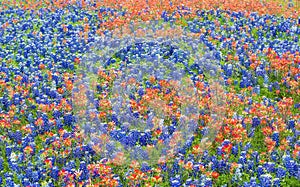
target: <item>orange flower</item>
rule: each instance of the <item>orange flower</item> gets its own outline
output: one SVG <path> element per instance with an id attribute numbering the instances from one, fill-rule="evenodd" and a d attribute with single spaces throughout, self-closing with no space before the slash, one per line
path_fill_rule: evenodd
<path id="1" fill-rule="evenodd" d="M 289 147 L 287 139 L 285 139 L 285 138 L 281 140 L 280 144 L 279 149 L 283 151 L 287 149 Z"/>
<path id="2" fill-rule="evenodd" d="M 124 164 L 126 160 L 125 156 L 123 152 L 119 152 L 112 161 L 112 163 L 116 165 L 120 165 Z"/>
<path id="3" fill-rule="evenodd" d="M 43 162 L 45 162 L 46 166 L 52 168 L 52 161 L 49 159 L 47 159 Z"/>
<path id="4" fill-rule="evenodd" d="M 72 144 L 72 142 L 70 138 L 68 138 L 63 141 L 64 145 L 70 147 Z"/>
<path id="5" fill-rule="evenodd" d="M 214 179 L 217 179 L 219 177 L 219 173 L 214 171 L 215 172 L 211 172 L 213 173 L 211 174 Z"/>
<path id="6" fill-rule="evenodd" d="M 136 169 L 140 167 L 140 164 L 136 161 L 135 160 L 131 162 L 130 167 L 131 168 Z"/>
<path id="7" fill-rule="evenodd" d="M 7 113 L 9 113 L 9 117 L 12 118 L 15 116 L 15 111 L 13 110 L 11 110 Z M 11 108 L 12 108 L 12 107 L 11 106 Z"/>
<path id="8" fill-rule="evenodd" d="M 296 148 L 294 151 L 293 149 L 293 154 L 294 158 L 297 158 L 300 153 L 300 152 L 299 148 L 298 151 Z"/>
<path id="9" fill-rule="evenodd" d="M 1 119 L 0 122 L 0 127 L 3 128 L 10 128 L 11 126 L 9 122 L 4 119 Z"/>
<path id="10" fill-rule="evenodd" d="M 44 124 L 43 119 L 41 117 L 39 118 L 35 121 L 35 125 L 40 126 Z"/>
<path id="11" fill-rule="evenodd" d="M 275 147 L 276 143 L 277 142 L 273 141 L 270 137 L 266 137 L 265 139 L 265 143 L 267 147 L 268 151 L 268 152 L 272 152 Z"/>
<path id="12" fill-rule="evenodd" d="M 233 147 L 231 143 L 222 147 L 222 151 L 228 154 L 231 152 L 232 147 Z"/>
<path id="13" fill-rule="evenodd" d="M 193 162 L 189 161 L 185 164 L 184 168 L 188 170 L 192 170 L 193 168 Z"/>
<path id="14" fill-rule="evenodd" d="M 150 83 L 153 84 L 154 84 L 156 80 L 154 76 L 150 76 L 149 79 Z"/>
<path id="15" fill-rule="evenodd" d="M 27 154 L 32 154 L 33 152 L 33 148 L 31 146 L 27 146 L 24 148 L 24 152 Z"/>
<path id="16" fill-rule="evenodd" d="M 201 147 L 199 146 L 201 145 L 194 145 L 192 149 L 193 149 L 192 152 L 192 153 L 197 155 L 202 153 L 203 151 Z"/>
<path id="17" fill-rule="evenodd" d="M 154 176 L 151 178 L 151 180 L 152 182 L 157 183 L 162 182 L 162 177 L 158 175 Z"/>
<path id="18" fill-rule="evenodd" d="M 74 60 L 75 64 L 79 64 L 80 62 L 80 58 L 76 57 Z"/>
<path id="19" fill-rule="evenodd" d="M 238 163 L 234 162 L 231 164 L 230 171 L 233 172 L 234 170 L 235 169 L 240 165 Z"/>
<path id="20" fill-rule="evenodd" d="M 66 88 L 69 92 L 70 91 L 73 89 L 73 84 L 71 80 L 68 80 L 64 83 L 66 83 Z"/>
<path id="21" fill-rule="evenodd" d="M 155 130 L 153 134 L 155 135 L 153 136 L 159 136 L 162 132 L 163 131 L 159 128 Z"/>
<path id="22" fill-rule="evenodd" d="M 271 135 L 273 131 L 271 127 L 267 126 L 268 127 L 264 127 L 262 130 L 264 135 L 267 136 Z"/>

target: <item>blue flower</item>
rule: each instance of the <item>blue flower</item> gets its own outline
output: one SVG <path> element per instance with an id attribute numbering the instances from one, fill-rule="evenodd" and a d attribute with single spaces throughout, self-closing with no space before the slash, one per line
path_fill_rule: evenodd
<path id="1" fill-rule="evenodd" d="M 10 146 L 8 146 L 4 149 L 6 149 L 5 154 L 6 152 L 6 157 L 10 157 L 10 156 L 12 152 L 12 147 Z"/>
<path id="2" fill-rule="evenodd" d="M 284 178 L 286 175 L 286 170 L 282 167 L 280 166 L 276 168 L 276 177 L 280 179 Z"/>
<path id="3" fill-rule="evenodd" d="M 11 177 L 7 177 L 9 178 L 6 178 L 5 183 L 6 181 L 6 186 L 9 187 L 15 187 L 15 185 L 16 185 Z M 30 185 L 29 184 L 29 186 L 30 186 Z"/>
<path id="4" fill-rule="evenodd" d="M 273 186 L 276 187 L 280 187 L 281 185 L 281 180 L 278 178 L 274 178 L 273 181 Z"/>
<path id="5" fill-rule="evenodd" d="M 285 160 L 283 161 L 284 165 L 289 173 L 290 175 L 295 176 L 298 174 L 298 170 L 297 172 L 298 168 L 296 162 L 294 160 L 290 159 L 291 160 Z"/>
<path id="6" fill-rule="evenodd" d="M 260 119 L 258 117 L 254 117 L 252 120 L 252 126 L 253 128 L 257 127 L 260 123 Z"/>
<path id="7" fill-rule="evenodd" d="M 149 163 L 143 162 L 141 166 L 141 171 L 143 172 L 147 172 L 151 170 L 151 167 L 147 164 Z"/>
<path id="8" fill-rule="evenodd" d="M 59 172 L 59 168 L 56 166 L 54 166 L 51 170 L 50 175 L 53 179 L 58 180 L 59 174 L 58 176 Z"/>
<path id="9" fill-rule="evenodd" d="M 3 164 L 3 158 L 0 158 L 0 170 L 2 171 L 4 169 Z"/>
<path id="10" fill-rule="evenodd" d="M 271 154 L 271 159 L 275 162 L 279 159 L 279 155 L 277 151 L 273 151 Z"/>
<path id="11" fill-rule="evenodd" d="M 33 185 L 33 187 L 40 187 L 42 186 L 38 183 L 40 182 L 35 182 Z"/>
<path id="12" fill-rule="evenodd" d="M 271 187 L 272 185 L 272 176 L 268 174 L 263 174 L 265 175 L 262 175 L 259 177 L 260 183 L 262 186 L 267 187 Z"/>
<path id="13" fill-rule="evenodd" d="M 205 186 L 211 187 L 212 185 L 213 187 L 213 182 L 211 178 L 207 178 L 205 181 Z"/>
<path id="14" fill-rule="evenodd" d="M 289 120 L 288 123 L 288 129 L 289 129 L 293 130 L 295 127 L 295 121 L 293 120 Z"/>
<path id="15" fill-rule="evenodd" d="M 275 163 L 271 162 L 267 162 L 264 166 L 266 168 L 267 172 L 271 173 L 275 172 Z"/>
<path id="16" fill-rule="evenodd" d="M 276 142 L 276 146 L 280 145 L 279 144 L 279 132 L 273 132 L 272 136 L 272 140 Z"/>
<path id="17" fill-rule="evenodd" d="M 266 173 L 265 172 L 265 171 L 263 166 L 259 165 L 257 168 L 258 177 L 259 176 L 260 176 Z"/>
<path id="18" fill-rule="evenodd" d="M 231 152 L 233 153 L 231 154 L 237 155 L 238 153 L 238 149 L 239 151 L 238 145 L 234 145 L 232 148 Z"/>
<path id="19" fill-rule="evenodd" d="M 71 126 L 74 120 L 74 116 L 71 114 L 66 114 L 64 117 L 64 121 L 65 125 Z"/>
<path id="20" fill-rule="evenodd" d="M 142 146 L 144 146 L 152 143 L 151 139 L 151 135 L 150 132 L 145 132 L 147 133 L 142 133 L 139 139 L 139 144 Z"/>
<path id="21" fill-rule="evenodd" d="M 38 172 L 39 171 L 35 171 L 33 172 L 32 173 L 32 181 L 34 182 L 38 182 L 40 180 L 40 176 Z"/>
<path id="22" fill-rule="evenodd" d="M 170 185 L 173 187 L 180 187 L 181 186 L 181 182 L 179 180 L 175 179 L 170 181 Z"/>

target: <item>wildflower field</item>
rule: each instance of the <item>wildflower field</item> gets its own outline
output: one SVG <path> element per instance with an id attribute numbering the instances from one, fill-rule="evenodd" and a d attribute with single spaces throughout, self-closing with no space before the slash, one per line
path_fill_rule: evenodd
<path id="1" fill-rule="evenodd" d="M 241 186 L 245 187 L 300 186 L 300 14 L 300 2 L 296 0 L 88 0 L 20 0 L 16 1 L 2 0 L 0 6 L 0 186 L 7 187 L 21 186 L 28 187 L 134 187 L 138 186 L 171 187 L 230 187 Z"/>

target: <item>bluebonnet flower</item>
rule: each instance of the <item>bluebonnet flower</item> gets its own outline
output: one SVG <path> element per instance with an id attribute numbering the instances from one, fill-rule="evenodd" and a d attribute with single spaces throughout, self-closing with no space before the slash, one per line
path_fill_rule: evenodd
<path id="1" fill-rule="evenodd" d="M 298 169 L 295 161 L 291 159 L 287 160 L 289 159 L 286 159 L 283 161 L 284 165 L 289 173 L 290 175 L 295 176 L 299 173 L 297 171 Z"/>
<path id="2" fill-rule="evenodd" d="M 73 150 L 73 154 L 75 158 L 80 158 L 82 155 L 82 153 L 79 147 L 77 147 Z"/>
<path id="3" fill-rule="evenodd" d="M 38 171 L 34 171 L 32 174 L 32 181 L 34 182 L 38 182 L 39 181 L 41 176 L 39 175 Z"/>
<path id="4" fill-rule="evenodd" d="M 279 155 L 277 151 L 273 151 L 271 154 L 271 159 L 275 162 L 279 159 Z"/>
<path id="5" fill-rule="evenodd" d="M 181 176 L 179 175 L 174 176 L 176 177 L 171 177 L 170 180 L 170 185 L 173 187 L 178 187 L 182 185 L 181 182 Z"/>
<path id="6" fill-rule="evenodd" d="M 212 185 L 213 187 L 213 182 L 211 178 L 207 178 L 205 181 L 205 186 L 211 187 Z"/>
<path id="7" fill-rule="evenodd" d="M 260 123 L 260 119 L 258 117 L 254 117 L 252 120 L 252 127 L 254 127 L 254 128 L 258 126 Z"/>
<path id="8" fill-rule="evenodd" d="M 276 177 L 280 179 L 284 178 L 286 175 L 286 170 L 281 166 L 280 166 L 276 168 Z"/>
<path id="9" fill-rule="evenodd" d="M 263 174 L 265 175 L 262 175 L 259 177 L 260 183 L 262 186 L 271 187 L 272 185 L 272 176 L 268 174 Z"/>
<path id="10" fill-rule="evenodd" d="M 59 168 L 56 166 L 54 166 L 51 170 L 50 175 L 53 179 L 58 180 L 59 174 Z"/>
<path id="11" fill-rule="evenodd" d="M 275 171 L 275 163 L 271 162 L 267 162 L 264 166 L 266 168 L 267 172 L 272 173 Z"/>
<path id="12" fill-rule="evenodd" d="M 257 172 L 258 176 L 260 176 L 264 174 L 265 174 L 265 170 L 263 166 L 259 165 L 257 168 Z"/>
<path id="13" fill-rule="evenodd" d="M 232 154 L 237 155 L 238 153 L 238 149 L 239 151 L 238 145 L 234 145 L 231 150 Z"/>
<path id="14" fill-rule="evenodd" d="M 141 170 L 142 172 L 146 172 L 151 170 L 151 168 L 148 164 L 147 162 L 143 162 L 141 166 Z"/>
<path id="15" fill-rule="evenodd" d="M 74 120 L 74 118 L 72 114 L 66 114 L 64 117 L 64 123 L 69 126 L 72 125 L 72 124 Z"/>
<path id="16" fill-rule="evenodd" d="M 276 142 L 276 146 L 280 145 L 279 144 L 279 132 L 275 131 L 276 132 L 273 132 L 272 136 L 272 140 Z"/>
<path id="17" fill-rule="evenodd" d="M 289 129 L 293 130 L 295 126 L 295 121 L 293 120 L 289 120 L 288 123 L 288 129 Z"/>
<path id="18" fill-rule="evenodd" d="M 282 186 L 279 184 L 281 184 L 281 180 L 278 178 L 274 178 L 273 181 L 273 186 L 278 187 Z"/>
<path id="19" fill-rule="evenodd" d="M 4 166 L 3 168 L 3 158 L 0 158 L 0 170 L 3 170 Z"/>
<path id="20" fill-rule="evenodd" d="M 217 149 L 217 153 L 218 155 L 222 155 L 223 154 L 222 151 L 222 147 L 220 145 Z"/>
<path id="21" fill-rule="evenodd" d="M 21 170 L 17 163 L 16 162 L 12 162 L 11 165 L 11 169 L 16 172 L 19 173 Z"/>
<path id="22" fill-rule="evenodd" d="M 254 169 L 255 166 L 254 161 L 250 160 L 248 160 L 247 163 L 248 168 L 246 169 L 250 170 L 254 170 L 255 168 Z"/>
<path id="23" fill-rule="evenodd" d="M 6 157 L 10 157 L 10 156 L 12 152 L 12 147 L 10 146 L 8 146 L 5 148 L 6 152 L 5 150 Z"/>
<path id="24" fill-rule="evenodd" d="M 250 185 L 253 186 L 257 186 L 257 183 L 256 179 L 257 181 L 256 177 L 251 177 L 250 180 Z"/>
<path id="25" fill-rule="evenodd" d="M 15 184 L 12 178 L 11 177 L 7 177 L 9 178 L 6 178 L 5 183 L 6 181 L 6 186 L 10 187 L 14 187 L 15 185 Z"/>

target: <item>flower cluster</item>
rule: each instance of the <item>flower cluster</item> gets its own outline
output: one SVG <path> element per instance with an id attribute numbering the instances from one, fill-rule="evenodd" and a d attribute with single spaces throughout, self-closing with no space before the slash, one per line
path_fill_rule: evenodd
<path id="1" fill-rule="evenodd" d="M 167 1 L 138 1 L 124 0 L 121 4 L 116 1 L 72 1 L 54 0 L 42 1 L 0 1 L 0 129 L 0 186 L 211 186 L 233 185 L 244 186 L 297 186 L 300 179 L 300 118 L 299 81 L 300 75 L 299 16 L 298 5 L 292 1 L 280 4 L 276 1 L 240 1 L 226 0 L 221 3 L 217 0 Z"/>

